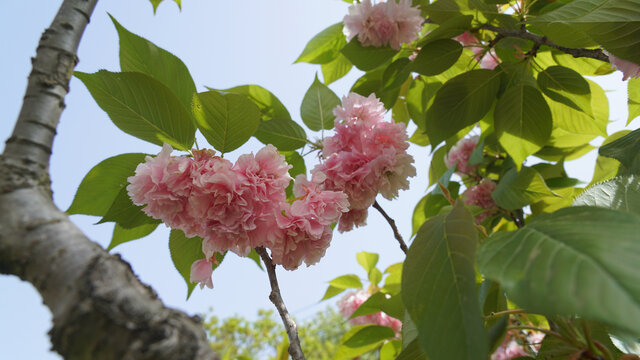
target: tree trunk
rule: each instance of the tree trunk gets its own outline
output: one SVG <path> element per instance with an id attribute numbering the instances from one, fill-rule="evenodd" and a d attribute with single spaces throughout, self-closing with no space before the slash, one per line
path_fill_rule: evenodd
<path id="1" fill-rule="evenodd" d="M 50 27 L 44 31 L 37 50 L 22 107 L 13 132 L 0 159 L 0 273 L 15 275 L 35 286 L 53 315 L 53 327 L 50 332 L 53 348 L 67 359 L 216 359 L 209 345 L 199 319 L 189 317 L 182 312 L 165 307 L 151 288 L 141 283 L 133 273 L 129 265 L 116 255 L 111 255 L 86 237 L 52 201 L 49 174 L 49 161 L 53 141 L 71 76 L 77 60 L 76 53 L 80 39 L 98 0 L 65 0 Z"/>

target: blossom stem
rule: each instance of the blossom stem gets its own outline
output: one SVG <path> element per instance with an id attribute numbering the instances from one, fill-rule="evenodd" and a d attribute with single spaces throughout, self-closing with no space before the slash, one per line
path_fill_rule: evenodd
<path id="1" fill-rule="evenodd" d="M 485 315 L 485 319 L 490 319 L 500 317 L 504 315 L 513 314 L 520 314 L 526 312 L 522 309 L 509 309 L 511 310 L 507 310 L 498 312 L 493 312 L 486 316 Z"/>
<path id="2" fill-rule="evenodd" d="M 515 37 L 533 41 L 537 47 L 544 45 L 557 49 L 574 57 L 584 57 L 596 59 L 605 62 L 609 62 L 609 58 L 602 50 L 598 49 L 570 48 L 559 45 L 548 39 L 547 37 L 534 34 L 525 30 L 515 30 L 505 29 L 488 24 L 484 24 L 478 28 L 488 30 L 496 33 L 503 37 Z"/>
<path id="3" fill-rule="evenodd" d="M 276 267 L 265 248 L 257 246 L 256 251 L 262 259 L 265 265 L 269 279 L 271 288 L 271 292 L 269 296 L 270 301 L 274 304 L 280 315 L 288 336 L 290 345 L 289 344 L 288 352 L 293 360 L 305 360 L 305 357 L 302 351 L 299 339 L 296 325 L 288 312 L 283 300 L 281 294 L 275 270 Z"/>
<path id="4" fill-rule="evenodd" d="M 408 250 L 408 248 L 401 235 L 399 232 L 394 220 L 383 210 L 376 200 L 373 205 L 374 208 L 379 211 L 389 224 L 393 231 L 394 235 L 394 236 L 398 242 L 402 251 L 406 254 L 407 254 Z"/>

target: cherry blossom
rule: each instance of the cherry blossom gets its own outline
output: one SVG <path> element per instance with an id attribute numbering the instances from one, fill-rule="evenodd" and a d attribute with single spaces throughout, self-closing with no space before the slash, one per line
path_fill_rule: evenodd
<path id="1" fill-rule="evenodd" d="M 424 20 L 420 15 L 420 10 L 411 6 L 411 1 L 407 0 L 380 2 L 374 5 L 368 0 L 363 0 L 362 2 L 356 3 L 349 7 L 349 14 L 344 17 L 344 27 L 343 31 L 347 38 L 347 41 L 351 41 L 356 35 L 362 45 L 378 47 L 389 45 L 393 49 L 399 50 L 403 43 L 409 43 L 417 39 Z"/>
<path id="2" fill-rule="evenodd" d="M 455 164 L 456 166 L 456 173 L 460 175 L 469 175 L 473 174 L 477 166 L 478 165 L 471 165 L 468 163 L 471 156 L 478 143 L 479 136 L 473 136 L 461 139 L 452 147 L 444 158 L 445 165 L 449 168 Z"/>
<path id="3" fill-rule="evenodd" d="M 341 314 L 345 319 L 349 319 L 359 306 L 363 304 L 371 295 L 368 291 L 361 289 L 359 290 L 346 293 L 338 302 L 338 307 Z M 389 327 L 393 329 L 398 334 L 403 326 L 401 321 L 390 316 L 383 312 L 379 312 L 377 313 L 359 316 L 349 320 L 353 325 L 362 325 L 371 324 Z"/>
<path id="4" fill-rule="evenodd" d="M 612 66 L 623 73 L 622 81 L 626 81 L 627 79 L 640 78 L 640 65 L 627 60 L 622 59 L 617 57 L 605 50 L 602 51 L 607 55 Z"/>

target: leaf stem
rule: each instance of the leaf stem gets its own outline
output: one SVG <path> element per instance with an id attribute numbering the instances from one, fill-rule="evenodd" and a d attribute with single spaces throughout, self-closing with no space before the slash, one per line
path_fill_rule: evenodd
<path id="1" fill-rule="evenodd" d="M 288 336 L 290 345 L 289 344 L 288 352 L 293 360 L 305 360 L 305 357 L 302 351 L 296 325 L 288 312 L 281 295 L 275 269 L 275 265 L 264 247 L 257 247 L 255 251 L 259 254 L 263 261 L 268 274 L 271 288 L 271 292 L 269 296 L 270 301 L 274 304 L 280 315 Z"/>
<path id="2" fill-rule="evenodd" d="M 407 254 L 408 250 L 408 248 L 401 235 L 399 232 L 394 220 L 383 210 L 377 201 L 375 201 L 373 205 L 373 207 L 381 213 L 381 214 L 389 224 L 392 229 L 394 236 L 398 242 L 402 251 L 406 254 Z"/>
<path id="3" fill-rule="evenodd" d="M 485 316 L 485 319 L 490 319 L 500 317 L 504 315 L 513 314 L 518 314 L 525 313 L 525 310 L 521 309 L 509 309 L 511 310 L 507 310 L 498 312 L 491 312 L 489 315 Z"/>

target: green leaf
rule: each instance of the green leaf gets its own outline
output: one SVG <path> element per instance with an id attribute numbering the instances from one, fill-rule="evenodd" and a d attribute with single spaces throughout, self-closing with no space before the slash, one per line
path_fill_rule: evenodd
<path id="1" fill-rule="evenodd" d="M 140 226 L 130 229 L 124 228 L 117 224 L 115 225 L 111 241 L 106 250 L 109 251 L 115 247 L 123 243 L 142 238 L 152 233 L 157 227 L 160 223 L 152 223 L 148 224 L 144 224 Z"/>
<path id="2" fill-rule="evenodd" d="M 561 147 L 570 147 L 585 144 L 596 136 L 594 135 L 607 136 L 606 128 L 609 121 L 608 104 L 607 98 L 601 87 L 592 81 L 588 81 L 590 87 L 592 115 L 574 109 L 562 103 L 550 100 L 546 101 L 551 109 L 554 125 L 576 137 L 582 139 L 580 143 L 571 142 L 564 139 L 560 138 L 553 131 L 551 142 L 554 146 Z"/>
<path id="3" fill-rule="evenodd" d="M 403 263 L 397 263 L 388 267 L 384 272 L 389 275 L 386 277 L 383 289 L 384 292 L 392 295 L 396 295 L 400 293 L 401 289 L 401 280 Z M 397 318 L 401 319 L 402 317 Z"/>
<path id="4" fill-rule="evenodd" d="M 619 170 L 621 164 L 618 160 L 604 156 L 598 155 L 596 161 L 593 177 L 591 182 L 589 186 L 603 181 L 608 180 L 616 176 Z M 622 137 L 631 132 L 630 130 L 623 130 L 610 135 L 605 139 L 601 145 L 602 146 L 606 145 Z"/>
<path id="5" fill-rule="evenodd" d="M 574 70 L 583 75 L 588 75 L 592 76 L 609 74 L 614 71 L 609 63 L 595 59 L 582 57 L 576 58 L 569 54 L 553 50 L 551 53 L 554 60 L 560 65 Z"/>
<path id="6" fill-rule="evenodd" d="M 640 215 L 612 210 L 590 207 L 574 207 L 562 209 L 554 213 L 539 216 L 526 226 L 514 232 L 502 232 L 491 235 L 478 252 L 478 267 L 485 276 L 502 284 L 511 300 L 531 312 L 547 315 L 577 315 L 582 318 L 594 320 L 640 335 L 640 283 L 636 266 L 640 263 L 640 244 L 637 240 L 637 232 L 640 227 Z"/>
<path id="7" fill-rule="evenodd" d="M 303 121 L 308 128 L 315 131 L 319 131 L 323 129 L 332 129 L 334 125 L 333 122 L 335 118 L 332 111 L 337 106 L 342 103 L 336 94 L 330 89 L 319 81 L 316 74 L 314 81 L 304 96 L 301 106 L 301 117 Z"/>
<path id="8" fill-rule="evenodd" d="M 357 288 L 362 288 L 362 284 L 358 276 L 351 274 L 343 275 L 336 278 L 328 282 L 330 285 L 337 288 L 344 289 L 354 288 L 359 289 Z"/>
<path id="9" fill-rule="evenodd" d="M 202 239 L 198 237 L 186 238 L 185 234 L 180 230 L 172 229 L 170 233 L 169 242 L 169 247 L 171 258 L 176 269 L 184 279 L 187 286 L 187 299 L 189 298 L 193 290 L 197 284 L 190 282 L 190 272 L 193 262 L 204 258 L 204 254 L 202 252 Z M 218 264 L 219 265 L 213 264 L 213 270 L 217 268 L 224 258 L 225 254 L 215 253 Z"/>
<path id="10" fill-rule="evenodd" d="M 461 14 L 466 15 L 473 15 L 476 20 L 481 23 L 485 23 L 491 20 L 497 13 L 496 7 L 487 4 L 481 0 L 438 0 L 425 7 L 424 10 L 430 19 L 436 23 L 444 24 L 452 18 Z"/>
<path id="11" fill-rule="evenodd" d="M 412 235 L 415 234 L 425 221 L 430 218 L 438 214 L 442 208 L 450 204 L 443 194 L 439 194 L 429 193 L 419 201 L 414 210 L 412 221 Z"/>
<path id="12" fill-rule="evenodd" d="M 120 191 L 128 185 L 127 178 L 134 175 L 137 165 L 144 161 L 146 154 L 138 153 L 128 153 L 119 155 L 105 159 L 91 169 L 83 179 L 79 186 L 72 203 L 66 211 L 69 214 L 82 214 L 100 216 L 104 216 Z"/>
<path id="13" fill-rule="evenodd" d="M 391 328 L 377 325 L 360 325 L 352 328 L 343 336 L 338 347 L 334 360 L 344 360 L 351 359 L 377 348 L 387 339 L 394 337 L 395 333 Z"/>
<path id="14" fill-rule="evenodd" d="M 411 342 L 400 354 L 395 360 L 428 360 L 428 359 L 421 347 L 417 339 Z"/>
<path id="15" fill-rule="evenodd" d="M 335 296 L 343 292 L 345 289 L 340 288 L 332 286 L 329 286 L 326 291 L 322 299 L 320 300 L 326 300 Z"/>
<path id="16" fill-rule="evenodd" d="M 288 164 L 294 166 L 289 170 L 289 174 L 293 179 L 299 174 L 306 174 L 306 166 L 304 160 L 302 156 L 296 152 L 291 151 L 289 152 L 280 152 L 285 155 L 285 159 Z M 286 189 L 287 199 L 290 200 L 294 198 L 293 189 L 293 182 L 290 182 Z"/>
<path id="17" fill-rule="evenodd" d="M 291 119 L 291 115 L 286 108 L 276 96 L 266 89 L 258 85 L 243 85 L 219 91 L 224 92 L 245 95 L 259 108 L 262 115 L 262 120 L 267 121 L 273 119 Z M 215 90 L 210 88 L 209 90 Z"/>
<path id="18" fill-rule="evenodd" d="M 328 63 L 321 65 L 321 68 L 325 85 L 328 85 L 333 82 L 345 76 L 352 69 L 353 65 L 342 53 L 339 53 L 335 59 Z"/>
<path id="19" fill-rule="evenodd" d="M 194 93 L 196 93 L 196 87 L 187 67 L 179 58 L 167 51 L 157 46 L 148 40 L 130 32 L 119 23 L 113 16 L 109 15 L 115 26 L 118 32 L 120 45 L 120 64 L 122 72 L 139 72 L 150 76 L 159 81 L 172 90 L 184 106 L 186 110 L 190 110 Z"/>
<path id="20" fill-rule="evenodd" d="M 404 311 L 404 307 L 402 303 L 400 295 L 386 297 L 388 296 L 381 292 L 376 292 L 369 297 L 366 301 L 362 303 L 350 317 L 349 319 L 352 319 L 361 316 L 383 312 L 392 317 L 397 319 L 403 317 Z"/>
<path id="21" fill-rule="evenodd" d="M 640 64 L 640 11 L 636 0 L 576 0 L 555 10 L 534 18 L 530 23 L 534 24 L 550 39 L 560 45 L 570 47 L 586 47 L 596 45 L 600 45 L 616 56 Z"/>
<path id="22" fill-rule="evenodd" d="M 627 84 L 628 86 L 628 115 L 627 125 L 629 125 L 636 117 L 640 116 L 640 78 L 635 79 L 629 79 Z"/>
<path id="23" fill-rule="evenodd" d="M 439 88 L 435 95 L 433 102 L 426 115 L 426 127 L 430 142 L 434 146 L 454 135 L 459 131 L 479 121 L 491 108 L 500 86 L 499 72 L 483 69 L 466 72 L 451 79 Z"/>
<path id="24" fill-rule="evenodd" d="M 260 122 L 257 130 L 254 135 L 258 140 L 265 144 L 271 144 L 282 151 L 288 151 L 297 149 L 304 146 L 306 143 L 306 135 L 303 128 L 293 121 L 288 119 L 275 119 L 268 121 Z"/>
<path id="25" fill-rule="evenodd" d="M 590 115 L 592 114 L 591 105 L 591 96 L 589 84 L 580 74 L 568 68 L 561 66 L 552 66 L 539 73 L 537 80 L 538 85 L 544 94 L 553 100 L 564 104 L 577 110 L 582 111 Z"/>
<path id="26" fill-rule="evenodd" d="M 107 222 L 114 222 L 123 228 L 128 229 L 132 229 L 147 224 L 159 224 L 161 221 L 150 217 L 143 212 L 142 211 L 143 206 L 134 205 L 128 195 L 126 188 L 122 188 L 117 195 L 110 207 L 102 218 L 98 223 L 99 224 Z"/>
<path id="27" fill-rule="evenodd" d="M 544 197 L 554 195 L 547 186 L 544 180 L 533 168 L 523 167 L 519 173 L 514 167 L 504 175 L 493 192 L 492 197 L 499 207 L 509 210 L 519 209 L 536 201 Z"/>
<path id="28" fill-rule="evenodd" d="M 600 155 L 616 159 L 629 169 L 633 170 L 634 168 L 636 173 L 640 172 L 640 129 L 636 129 L 630 133 L 608 144 L 601 146 L 599 150 Z"/>
<path id="29" fill-rule="evenodd" d="M 125 132 L 138 138 L 161 146 L 165 143 L 182 150 L 190 150 L 195 138 L 195 128 L 190 114 L 173 92 L 162 83 L 147 75 L 140 73 L 114 73 L 104 70 L 91 74 L 74 71 L 74 75 L 84 83 L 97 103 L 109 116 L 116 126 Z"/>
<path id="30" fill-rule="evenodd" d="M 450 68 L 454 64 L 455 64 L 462 53 L 463 46 L 457 41 L 450 39 L 439 39 L 441 40 L 436 40 L 422 47 L 412 64 L 412 70 L 426 76 L 430 76 L 439 74 Z"/>
<path id="31" fill-rule="evenodd" d="M 361 45 L 357 38 L 353 38 L 349 43 L 343 47 L 341 51 L 345 57 L 351 61 L 351 63 L 361 70 L 366 71 L 372 70 L 385 63 L 391 59 L 397 52 L 397 51 L 387 47 L 377 47 L 371 46 L 365 47 Z"/>
<path id="32" fill-rule="evenodd" d="M 409 76 L 411 71 L 411 66 L 412 62 L 406 58 L 400 58 L 392 63 L 387 67 L 383 73 L 382 82 L 384 90 L 389 90 L 398 88 L 404 84 Z"/>
<path id="33" fill-rule="evenodd" d="M 404 264 L 402 282 L 402 298 L 418 330 L 418 337 L 420 344 L 428 356 L 435 359 L 486 359 L 488 355 L 487 334 L 484 329 L 482 316 L 476 295 L 474 260 L 478 239 L 472 215 L 459 200 L 449 214 L 440 215 L 429 220 L 421 227 L 409 250 Z"/>
<path id="34" fill-rule="evenodd" d="M 339 22 L 328 27 L 313 37 L 307 44 L 301 54 L 295 62 L 305 62 L 315 64 L 325 64 L 330 62 L 336 58 L 339 54 L 339 51 L 347 44 L 346 39 L 343 33 L 343 23 Z"/>
<path id="35" fill-rule="evenodd" d="M 252 249 L 248 255 L 246 256 L 250 259 L 262 270 L 264 270 L 262 265 L 260 256 L 256 251 L 255 249 Z"/>
<path id="36" fill-rule="evenodd" d="M 494 123 L 496 135 L 501 145 L 514 160 L 518 169 L 527 157 L 541 149 L 548 142 L 552 129 L 552 117 L 551 112 L 544 98 L 538 89 L 520 82 L 518 85 L 508 88 L 498 101 L 494 111 Z"/>
<path id="37" fill-rule="evenodd" d="M 357 261 L 365 270 L 368 274 L 372 269 L 374 269 L 377 263 L 378 263 L 379 255 L 375 253 L 371 253 L 363 251 L 356 254 Z"/>
<path id="38" fill-rule="evenodd" d="M 640 214 L 640 176 L 636 175 L 628 175 L 626 176 L 620 176 L 602 183 L 597 184 L 589 188 L 583 192 L 575 200 L 573 206 L 591 206 L 607 208 Z"/>
<path id="39" fill-rule="evenodd" d="M 381 281 L 383 276 L 379 269 L 375 268 L 373 268 L 368 274 L 368 278 L 370 283 L 374 285 L 376 285 Z"/>
<path id="40" fill-rule="evenodd" d="M 423 46 L 433 41 L 441 39 L 450 39 L 459 35 L 471 29 L 471 22 L 474 16 L 468 15 L 459 15 L 451 18 L 446 21 L 419 40 L 419 46 Z"/>
<path id="41" fill-rule="evenodd" d="M 380 350 L 380 360 L 394 360 L 398 356 L 402 349 L 401 350 L 402 345 L 400 340 L 394 340 L 384 343 Z"/>
<path id="42" fill-rule="evenodd" d="M 588 144 L 585 145 L 567 148 L 559 148 L 548 146 L 544 147 L 539 151 L 534 155 L 544 160 L 551 161 L 567 161 L 576 159 L 581 157 L 595 148 Z"/>
<path id="43" fill-rule="evenodd" d="M 217 150 L 224 154 L 233 150 L 244 144 L 256 131 L 260 123 L 260 112 L 257 106 L 253 102 L 243 95 L 231 93 L 222 94 L 215 91 L 209 91 L 194 95 L 193 112 L 199 129 L 210 144 Z"/>

